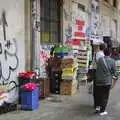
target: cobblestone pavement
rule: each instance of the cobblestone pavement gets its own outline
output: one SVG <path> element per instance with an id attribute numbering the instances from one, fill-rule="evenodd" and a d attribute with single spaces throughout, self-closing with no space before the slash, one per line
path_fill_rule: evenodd
<path id="1" fill-rule="evenodd" d="M 92 99 L 92 95 L 89 95 L 87 92 L 87 87 L 84 87 L 82 86 L 79 91 L 75 96 L 57 96 L 55 100 L 53 101 L 50 99 L 40 101 L 40 107 L 38 110 L 32 111 L 17 111 L 4 114 L 0 116 L 0 120 L 120 120 L 120 82 L 118 82 L 116 86 L 116 87 L 111 90 L 111 95 L 109 100 L 109 104 L 107 108 L 108 114 L 109 112 L 108 116 L 100 117 L 99 115 L 95 115 L 94 112 Z M 54 96 L 51 98 L 55 98 Z"/>

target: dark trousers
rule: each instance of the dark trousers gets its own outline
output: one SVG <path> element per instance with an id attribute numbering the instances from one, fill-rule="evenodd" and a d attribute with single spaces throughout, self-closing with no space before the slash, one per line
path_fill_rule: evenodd
<path id="1" fill-rule="evenodd" d="M 96 90 L 96 86 L 94 82 L 93 84 L 93 99 L 94 103 L 94 107 L 95 109 L 97 105 L 97 101 Z"/>
<path id="2" fill-rule="evenodd" d="M 94 103 L 94 107 L 95 109 L 97 105 L 96 104 L 96 100 L 97 102 L 96 98 L 95 94 L 96 96 L 96 87 L 95 83 L 96 79 L 96 69 L 92 69 L 92 74 L 93 86 L 93 93 Z"/>
<path id="3" fill-rule="evenodd" d="M 105 111 L 108 101 L 110 89 L 111 86 L 107 85 L 109 86 L 94 86 L 94 105 L 96 106 L 100 106 L 100 111 L 103 112 Z"/>

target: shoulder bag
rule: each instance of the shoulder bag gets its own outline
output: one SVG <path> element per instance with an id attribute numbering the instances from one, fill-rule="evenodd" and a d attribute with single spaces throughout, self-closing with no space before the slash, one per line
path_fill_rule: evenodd
<path id="1" fill-rule="evenodd" d="M 112 89 L 114 87 L 118 78 L 116 76 L 112 75 Z M 104 64 L 109 72 L 112 74 L 111 70 L 108 65 L 104 57 L 103 56 L 103 60 Z"/>

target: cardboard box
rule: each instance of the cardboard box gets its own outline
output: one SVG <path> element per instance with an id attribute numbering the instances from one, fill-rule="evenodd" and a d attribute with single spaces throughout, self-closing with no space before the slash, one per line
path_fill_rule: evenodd
<path id="1" fill-rule="evenodd" d="M 65 81 L 61 82 L 60 93 L 62 95 L 74 95 L 76 93 L 77 89 L 77 81 L 75 80 L 67 81 L 69 80 L 63 80 Z"/>

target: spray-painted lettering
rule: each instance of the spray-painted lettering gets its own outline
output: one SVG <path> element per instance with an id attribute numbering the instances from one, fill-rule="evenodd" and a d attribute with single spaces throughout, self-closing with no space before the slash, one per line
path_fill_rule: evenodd
<path id="1" fill-rule="evenodd" d="M 7 84 L 9 86 L 11 86 L 9 90 L 8 88 L 8 92 L 12 90 L 17 87 L 17 85 L 15 81 L 11 81 L 10 79 L 12 72 L 13 72 L 18 68 L 19 62 L 17 54 L 17 48 L 16 39 L 14 38 L 11 40 L 10 41 L 7 37 L 7 27 L 9 27 L 8 23 L 6 19 L 6 13 L 4 10 L 1 15 L 0 22 L 1 20 L 0 25 L 1 29 L 0 34 L 3 36 L 0 36 L 0 86 L 3 85 L 3 86 Z"/>

